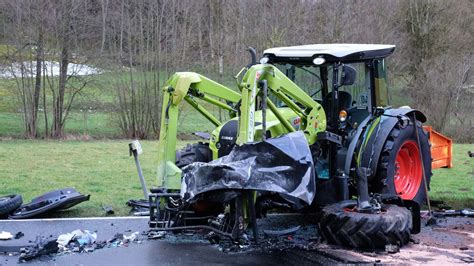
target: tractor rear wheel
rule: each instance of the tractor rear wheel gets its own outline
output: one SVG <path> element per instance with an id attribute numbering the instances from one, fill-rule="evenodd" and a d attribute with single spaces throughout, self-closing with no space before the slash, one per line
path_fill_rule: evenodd
<path id="1" fill-rule="evenodd" d="M 400 246 L 408 243 L 410 236 L 410 232 L 412 225 L 411 213 L 408 209 L 394 205 L 382 205 L 381 213 L 361 213 L 356 211 L 357 201 L 349 200 L 335 203 L 327 206 L 323 208 L 319 224 L 321 234 L 328 243 L 356 248 L 373 248 L 380 249 L 389 244 L 394 244 Z"/>
<path id="2" fill-rule="evenodd" d="M 192 163 L 197 162 L 208 162 L 212 160 L 212 152 L 210 149 L 208 144 L 199 142 L 200 143 L 189 144 L 182 149 L 176 152 L 176 160 L 175 164 L 180 168 L 182 168 Z"/>
<path id="3" fill-rule="evenodd" d="M 421 205 L 425 202 L 426 198 L 425 185 L 422 168 L 424 165 L 424 171 L 428 189 L 430 184 L 431 174 L 431 157 L 430 146 L 427 133 L 423 129 L 420 122 L 417 121 L 418 133 L 420 147 L 418 144 L 413 123 L 410 120 L 409 124 L 404 127 L 399 123 L 394 127 L 384 145 L 377 170 L 377 174 L 371 184 L 371 190 L 374 192 L 400 196 L 403 200 L 412 200 Z M 420 157 L 420 152 L 423 158 L 423 165 Z"/>

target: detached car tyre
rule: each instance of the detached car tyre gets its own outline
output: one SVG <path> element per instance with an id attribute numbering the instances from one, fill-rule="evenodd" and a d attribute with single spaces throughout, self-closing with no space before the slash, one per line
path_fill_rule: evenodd
<path id="1" fill-rule="evenodd" d="M 9 195 L 7 196 L 0 196 L 0 217 L 4 217 L 8 216 L 8 214 L 19 208 L 22 204 L 23 203 L 22 198 L 20 195 Z"/>
<path id="2" fill-rule="evenodd" d="M 356 201 L 343 201 L 329 205 L 323 208 L 319 225 L 320 231 L 322 235 L 328 243 L 355 248 L 371 248 L 380 249 L 385 247 L 386 245 L 391 244 L 402 246 L 408 243 L 412 226 L 412 219 L 410 211 L 408 209 L 394 205 L 382 205 L 382 209 L 380 213 L 362 213 L 355 211 Z"/>

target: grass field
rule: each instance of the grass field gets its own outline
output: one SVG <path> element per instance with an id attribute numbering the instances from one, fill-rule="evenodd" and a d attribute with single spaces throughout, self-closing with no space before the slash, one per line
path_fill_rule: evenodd
<path id="1" fill-rule="evenodd" d="M 0 195 L 15 193 L 21 194 L 26 202 L 47 191 L 68 187 L 74 187 L 83 194 L 91 194 L 91 200 L 58 215 L 63 216 L 104 216 L 104 212 L 101 208 L 102 205 L 113 206 L 116 215 L 128 215 L 130 209 L 125 204 L 128 199 L 143 197 L 133 160 L 128 153 L 128 144 L 127 140 L 101 141 L 44 141 L 10 140 L 0 142 Z M 472 185 L 474 181 L 474 159 L 467 157 L 467 150 L 474 150 L 474 144 L 454 144 L 454 167 L 450 169 L 440 169 L 433 171 L 434 175 L 432 179 L 430 196 L 434 199 L 442 199 L 456 208 L 465 207 L 474 207 L 474 195 Z M 157 141 L 141 141 L 144 151 L 140 158 L 149 187 L 156 183 L 156 177 Z M 186 143 L 180 142 L 180 147 Z"/>
<path id="2" fill-rule="evenodd" d="M 461 208 L 465 207 L 474 208 L 474 158 L 468 157 L 468 151 L 474 151 L 474 144 L 454 144 L 453 151 L 453 168 L 449 169 L 439 169 L 433 170 L 433 175 L 431 185 L 431 190 L 430 195 L 433 199 L 445 201 L 454 208 Z"/>
<path id="3" fill-rule="evenodd" d="M 101 210 L 102 205 L 112 206 L 117 215 L 127 215 L 130 209 L 125 205 L 126 201 L 132 198 L 143 198 L 143 195 L 133 159 L 129 157 L 127 141 L 68 141 L 64 142 L 52 141 L 39 141 L 14 140 L 10 141 L 0 141 L 0 195 L 16 193 L 23 196 L 24 202 L 28 202 L 33 198 L 51 190 L 69 187 L 73 187 L 83 194 L 91 194 L 90 200 L 62 214 L 64 216 L 101 216 L 105 213 Z M 144 174 L 150 187 L 156 182 L 156 159 L 157 141 L 141 141 L 144 152 L 140 158 Z"/>

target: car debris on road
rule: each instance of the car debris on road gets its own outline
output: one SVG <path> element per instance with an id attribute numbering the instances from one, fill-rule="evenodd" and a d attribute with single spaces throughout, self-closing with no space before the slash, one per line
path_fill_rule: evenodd
<path id="1" fill-rule="evenodd" d="M 33 244 L 23 247 L 17 247 L 17 251 L 20 253 L 19 262 L 29 261 L 45 255 L 58 255 L 72 253 L 88 253 L 98 249 L 119 247 L 124 246 L 128 246 L 129 243 L 141 243 L 140 233 L 138 231 L 127 235 L 127 234 L 118 233 L 111 239 L 104 241 L 97 241 L 97 232 L 92 232 L 88 230 L 82 230 L 78 229 L 68 233 L 62 234 L 55 238 L 51 236 L 47 238 L 42 236 L 37 236 Z M 16 250 L 11 249 L 7 252 L 15 252 Z"/>
<path id="2" fill-rule="evenodd" d="M 3 231 L 1 232 L 0 233 L 0 240 L 8 240 L 13 238 L 13 235 L 9 232 Z"/>
<path id="3" fill-rule="evenodd" d="M 90 195 L 83 195 L 73 188 L 66 188 L 48 192 L 35 198 L 29 203 L 22 205 L 23 201 L 21 195 L 12 195 L 0 197 L 0 218 L 18 219 L 22 219 L 34 217 L 47 213 L 53 212 L 70 208 L 82 202 L 89 201 Z"/>

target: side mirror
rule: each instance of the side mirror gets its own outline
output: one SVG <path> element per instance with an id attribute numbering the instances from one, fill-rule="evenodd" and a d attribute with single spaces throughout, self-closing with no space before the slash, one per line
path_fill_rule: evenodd
<path id="1" fill-rule="evenodd" d="M 341 78 L 341 82 L 340 86 L 344 86 L 353 85 L 355 81 L 356 75 L 357 74 L 355 69 L 352 67 L 348 65 L 343 65 L 342 69 Z"/>

